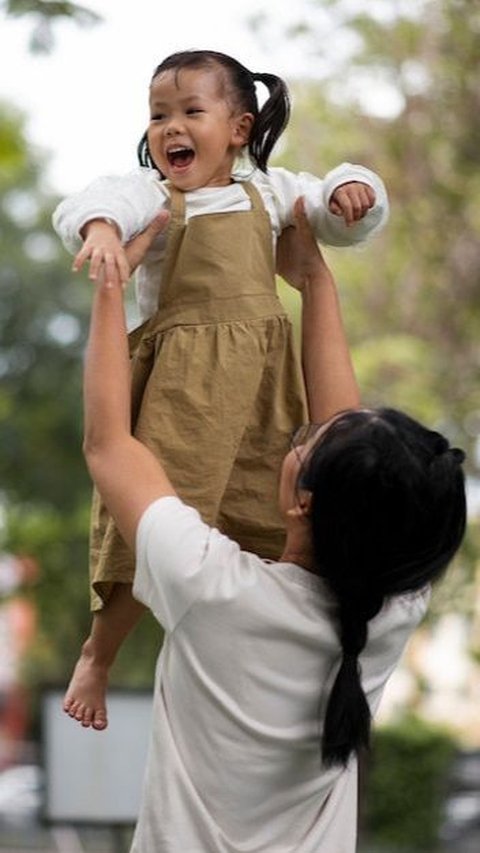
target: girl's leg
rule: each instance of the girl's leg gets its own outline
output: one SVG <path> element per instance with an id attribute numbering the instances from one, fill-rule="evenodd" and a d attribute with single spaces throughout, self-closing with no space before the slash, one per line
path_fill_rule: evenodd
<path id="1" fill-rule="evenodd" d="M 128 583 L 115 583 L 110 596 L 103 609 L 94 612 L 90 634 L 83 645 L 65 696 L 63 706 L 65 712 L 84 726 L 100 730 L 107 728 L 106 694 L 109 672 L 121 644 L 140 619 L 146 608 L 132 597 L 132 585 Z"/>

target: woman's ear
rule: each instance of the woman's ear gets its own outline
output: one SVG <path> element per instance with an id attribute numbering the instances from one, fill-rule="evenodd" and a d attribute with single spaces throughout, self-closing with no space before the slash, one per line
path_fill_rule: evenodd
<path id="1" fill-rule="evenodd" d="M 312 493 L 303 489 L 299 495 L 295 505 L 287 511 L 287 515 L 291 517 L 295 517 L 299 519 L 310 517 L 311 511 Z"/>
<path id="2" fill-rule="evenodd" d="M 232 141 L 234 145 L 242 147 L 248 143 L 254 120 L 253 114 L 248 112 L 236 116 L 233 121 L 234 121 L 232 135 Z"/>

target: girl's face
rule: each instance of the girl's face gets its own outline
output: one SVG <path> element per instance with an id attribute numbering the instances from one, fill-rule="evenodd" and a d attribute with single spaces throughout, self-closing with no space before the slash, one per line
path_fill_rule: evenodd
<path id="1" fill-rule="evenodd" d="M 214 69 L 186 69 L 178 71 L 170 70 L 159 74 L 152 82 L 150 93 L 150 122 L 148 130 L 148 143 L 151 156 L 156 166 L 171 183 L 183 192 L 202 187 L 223 186 L 231 184 L 231 174 L 234 161 L 241 148 L 247 143 L 253 119 L 252 114 L 235 112 L 232 105 L 222 93 L 222 79 Z"/>

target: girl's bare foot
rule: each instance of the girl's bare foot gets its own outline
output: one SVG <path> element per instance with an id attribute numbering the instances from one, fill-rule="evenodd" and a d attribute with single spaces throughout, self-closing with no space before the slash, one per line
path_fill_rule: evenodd
<path id="1" fill-rule="evenodd" d="M 92 727 L 98 730 L 104 730 L 108 725 L 106 705 L 106 694 L 108 679 L 108 667 L 96 661 L 91 647 L 91 643 L 88 639 L 83 646 L 64 698 L 63 709 L 71 718 L 77 721 L 84 727 Z"/>

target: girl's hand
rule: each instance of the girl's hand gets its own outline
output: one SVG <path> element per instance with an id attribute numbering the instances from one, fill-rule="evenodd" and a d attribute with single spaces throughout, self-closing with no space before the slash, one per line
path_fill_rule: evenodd
<path id="1" fill-rule="evenodd" d="M 318 281 L 324 281 L 330 274 L 322 255 L 305 212 L 304 202 L 302 196 L 296 200 L 294 207 L 294 225 L 287 228 L 283 231 L 277 244 L 276 261 L 277 271 L 290 285 L 299 290 L 303 290 L 306 284 Z"/>
<path id="2" fill-rule="evenodd" d="M 359 182 L 350 182 L 341 185 L 335 190 L 330 199 L 329 204 L 329 210 L 336 215 L 343 216 L 347 227 L 350 227 L 365 216 L 369 209 L 373 207 L 375 203 L 375 192 L 369 185 Z"/>
<path id="3" fill-rule="evenodd" d="M 146 228 L 125 245 L 124 253 L 128 269 L 128 278 L 142 261 L 146 253 L 157 236 L 164 231 L 171 215 L 166 211 L 162 211 L 154 218 Z M 106 274 L 105 267 L 101 267 L 95 279 L 99 287 L 104 287 L 110 290 L 121 282 L 106 278 Z"/>
<path id="4" fill-rule="evenodd" d="M 130 267 L 116 227 L 115 225 L 104 220 L 97 219 L 89 221 L 84 229 L 85 239 L 83 247 L 75 257 L 72 268 L 75 272 L 80 270 L 86 261 L 90 258 L 89 278 L 95 282 L 101 273 L 106 284 L 113 286 L 118 285 L 124 286 L 130 277 Z"/>

